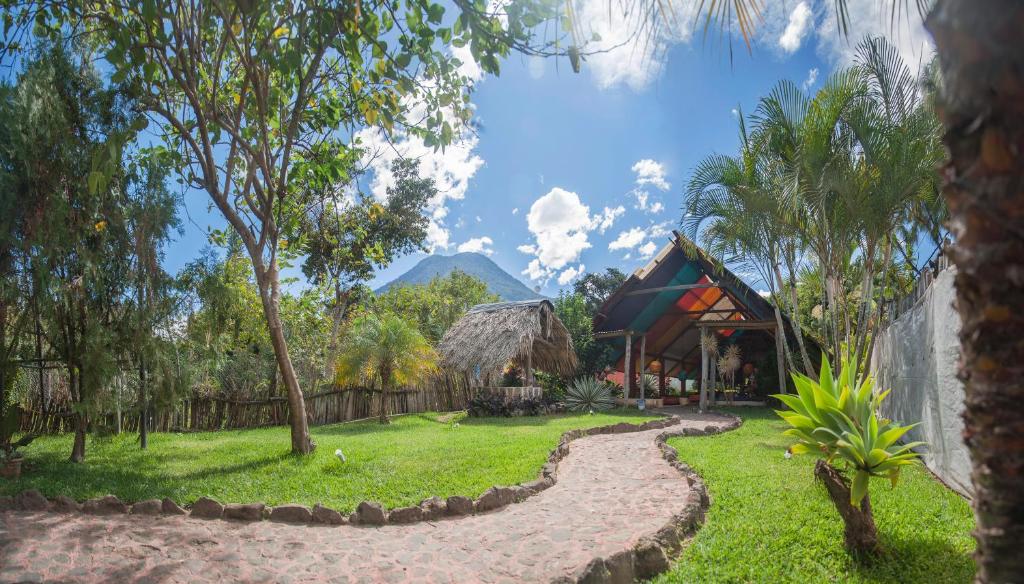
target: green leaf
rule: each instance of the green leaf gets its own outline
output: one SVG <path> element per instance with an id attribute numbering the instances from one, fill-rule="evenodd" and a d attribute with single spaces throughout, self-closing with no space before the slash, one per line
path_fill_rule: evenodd
<path id="1" fill-rule="evenodd" d="M 870 476 L 866 471 L 859 470 L 854 477 L 851 487 L 851 503 L 855 505 L 860 505 L 861 502 L 868 493 L 868 487 Z"/>

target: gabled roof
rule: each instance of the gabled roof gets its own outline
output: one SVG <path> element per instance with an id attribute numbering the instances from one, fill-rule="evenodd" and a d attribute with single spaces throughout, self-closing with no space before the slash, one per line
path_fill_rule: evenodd
<path id="1" fill-rule="evenodd" d="M 646 335 L 646 354 L 649 359 L 664 357 L 667 362 L 666 371 L 671 374 L 694 370 L 700 363 L 700 323 L 711 321 L 774 321 L 774 306 L 725 267 L 684 236 L 674 231 L 673 237 L 648 264 L 635 271 L 605 302 L 595 318 L 594 332 L 631 331 L 637 336 Z M 771 331 L 740 330 L 721 328 L 717 331 L 721 336 L 735 339 L 742 335 L 756 335 L 763 338 L 765 346 L 773 343 Z M 761 343 L 759 339 L 744 338 L 748 341 Z M 621 347 L 623 341 L 615 341 Z"/>

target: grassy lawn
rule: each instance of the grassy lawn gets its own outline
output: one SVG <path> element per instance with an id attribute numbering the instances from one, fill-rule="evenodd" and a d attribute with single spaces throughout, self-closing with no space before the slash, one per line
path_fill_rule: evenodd
<path id="1" fill-rule="evenodd" d="M 464 419 L 457 428 L 435 421 L 436 414 L 397 416 L 387 427 L 371 421 L 316 427 L 311 430 L 318 447 L 310 457 L 291 456 L 288 427 L 189 434 L 151 434 L 148 452 L 139 450 L 135 435 L 88 439 L 86 463 L 77 465 L 67 462 L 71 449 L 72 435 L 41 437 L 24 450 L 26 465 L 18 482 L 0 480 L 0 494 L 11 494 L 34 487 L 49 496 L 67 495 L 80 500 L 112 493 L 126 501 L 170 497 L 181 503 L 190 503 L 200 496 L 210 496 L 222 502 L 245 502 L 323 504 L 348 513 L 362 500 L 377 500 L 389 508 L 416 504 L 426 497 L 461 495 L 475 497 L 491 486 L 513 484 L 535 479 L 561 434 L 569 429 L 599 426 L 625 421 L 639 424 L 654 417 L 624 410 L 592 415 L 563 415 L 536 417 Z M 342 448 L 349 461 L 344 465 L 335 457 L 335 449 Z"/>
<path id="2" fill-rule="evenodd" d="M 894 491 L 886 481 L 873 480 L 870 491 L 875 519 L 886 554 L 870 563 L 856 562 L 842 547 L 842 522 L 823 489 L 813 479 L 813 456 L 795 456 L 787 461 L 782 455 L 792 440 L 781 435 L 784 425 L 771 411 L 739 408 L 732 411 L 745 419 L 740 429 L 719 436 L 670 439 L 681 459 L 695 468 L 705 479 L 713 502 L 706 521 L 679 561 L 659 582 L 878 582 L 971 582 L 975 570 L 971 556 L 975 545 L 970 535 L 974 522 L 968 503 L 938 482 L 923 468 L 911 467 Z"/>

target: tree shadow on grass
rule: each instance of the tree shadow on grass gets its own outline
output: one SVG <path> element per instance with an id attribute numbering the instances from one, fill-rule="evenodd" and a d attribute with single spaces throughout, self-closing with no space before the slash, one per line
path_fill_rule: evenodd
<path id="1" fill-rule="evenodd" d="M 887 534 L 881 531 L 880 538 L 883 551 L 877 556 L 851 556 L 851 563 L 861 578 L 871 582 L 926 582 L 934 584 L 972 581 L 976 568 L 971 552 L 952 546 L 949 541 L 932 537 L 914 537 L 908 538 Z"/>

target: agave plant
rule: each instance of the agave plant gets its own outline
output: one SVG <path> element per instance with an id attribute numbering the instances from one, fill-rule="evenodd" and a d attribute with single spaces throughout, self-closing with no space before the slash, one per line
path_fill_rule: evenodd
<path id="1" fill-rule="evenodd" d="M 817 462 L 815 474 L 825 485 L 833 502 L 846 524 L 845 536 L 847 547 L 856 552 L 875 552 L 878 548 L 877 535 L 871 510 L 868 487 L 871 477 L 885 477 L 896 487 L 902 467 L 917 462 L 919 455 L 912 450 L 924 442 L 898 443 L 900 439 L 917 424 L 903 426 L 878 416 L 878 408 L 890 391 L 875 393 L 873 379 L 868 377 L 857 387 L 855 368 L 844 361 L 839 377 L 835 379 L 828 359 L 823 359 L 818 382 L 797 372 L 792 374 L 798 394 L 775 394 L 791 411 L 776 411 L 791 427 L 783 433 L 796 438 L 798 442 L 788 449 L 792 454 L 819 453 L 825 458 Z"/>
<path id="2" fill-rule="evenodd" d="M 568 387 L 566 391 L 565 403 L 567 408 L 572 411 L 597 411 L 611 409 L 615 404 L 611 387 L 606 383 L 591 377 L 582 377 L 573 381 Z"/>

